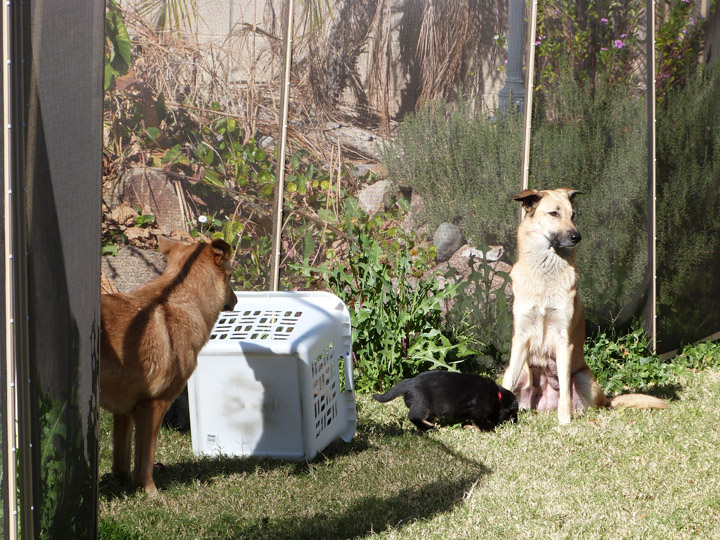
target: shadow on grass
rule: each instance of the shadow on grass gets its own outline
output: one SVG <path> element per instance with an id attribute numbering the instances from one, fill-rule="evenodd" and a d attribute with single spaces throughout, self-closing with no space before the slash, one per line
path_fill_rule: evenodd
<path id="1" fill-rule="evenodd" d="M 272 518 L 267 517 L 244 519 L 230 512 L 215 517 L 207 529 L 212 537 L 242 539 L 271 539 L 286 538 L 298 540 L 309 539 L 329 539 L 338 540 L 362 537 L 372 533 L 380 533 L 389 529 L 402 527 L 418 520 L 426 520 L 443 513 L 450 512 L 463 501 L 466 494 L 483 476 L 484 472 L 468 472 L 458 479 L 451 481 L 436 480 L 417 487 L 410 487 L 382 496 L 359 496 L 345 508 L 336 508 L 330 500 L 325 511 L 309 515 Z"/>
<path id="2" fill-rule="evenodd" d="M 622 394 L 631 393 L 639 393 L 653 396 L 662 399 L 670 401 L 677 401 L 679 398 L 679 394 L 684 387 L 678 383 L 663 383 L 641 388 L 634 389 L 626 392 L 622 392 Z"/>
<path id="3" fill-rule="evenodd" d="M 444 463 L 448 472 L 462 470 L 462 477 L 457 479 L 457 472 L 452 479 L 431 481 L 425 486 L 408 488 L 391 495 L 359 498 L 339 516 L 335 511 L 319 518 L 323 523 L 318 525 L 313 518 L 304 523 L 295 519 L 281 519 L 268 523 L 261 519 L 247 521 L 234 514 L 220 516 L 214 519 L 229 527 L 227 535 L 217 530 L 218 537 L 227 538 L 350 538 L 360 534 L 375 531 L 450 510 L 459 502 L 470 487 L 490 471 L 485 465 L 452 449 L 429 433 L 419 433 L 415 430 L 403 430 L 400 426 L 369 422 L 359 427 L 356 437 L 349 443 L 339 440 L 332 443 L 310 463 L 285 461 L 267 458 L 220 456 L 186 460 L 167 466 L 156 467 L 154 474 L 155 482 L 161 491 L 170 489 L 173 485 L 198 483 L 210 486 L 216 479 L 236 475 L 249 475 L 262 474 L 281 469 L 283 473 L 311 478 L 319 465 L 383 447 L 388 451 L 385 441 L 392 440 L 399 453 L 407 452 L 408 446 L 419 455 L 432 456 L 435 462 Z M 100 479 L 99 491 L 101 496 L 109 500 L 120 499 L 133 494 L 139 494 L 139 490 L 130 479 L 119 479 L 106 472 Z M 396 471 L 388 469 L 386 479 L 393 479 Z M 269 531 L 258 536 L 258 528 Z M 348 484 L 348 490 L 353 493 L 354 487 Z M 340 534 L 339 530 L 346 530 L 347 534 Z M 411 462 L 410 469 L 416 469 Z"/>
<path id="4" fill-rule="evenodd" d="M 222 456 L 207 456 L 166 465 L 155 464 L 154 479 L 159 490 L 174 484 L 189 484 L 196 481 L 203 483 L 211 483 L 213 478 L 239 474 L 254 474 L 260 472 L 269 472 L 281 468 L 290 474 L 307 474 L 311 466 L 306 462 L 294 462 L 269 458 Z M 339 457 L 360 453 L 370 448 L 367 430 L 359 429 L 355 437 L 348 443 L 337 439 L 316 456 L 312 462 L 313 466 Z M 99 495 L 109 499 L 116 499 L 139 491 L 130 478 L 118 478 L 107 472 L 99 480 Z"/>
<path id="5" fill-rule="evenodd" d="M 376 466 L 370 465 L 368 474 L 378 476 L 377 482 L 368 494 L 367 479 L 363 479 L 364 471 L 356 473 L 359 477 L 346 476 L 340 481 L 347 484 L 341 491 L 358 496 L 340 499 L 329 494 L 321 506 L 322 510 L 299 515 L 265 516 L 241 516 L 231 511 L 214 516 L 206 528 L 211 537 L 256 540 L 284 538 L 299 540 L 308 539 L 326 539 L 339 540 L 362 537 L 405 526 L 415 521 L 426 520 L 453 510 L 460 505 L 470 490 L 492 471 L 487 466 L 452 449 L 429 433 L 404 430 L 397 426 L 368 422 L 359 430 L 358 437 L 348 444 L 337 442 L 332 444 L 315 460 L 314 464 L 329 462 L 337 458 L 381 447 L 383 452 L 396 452 L 407 457 L 409 445 L 418 458 L 417 462 L 400 459 L 395 466 L 388 466 L 385 458 L 376 462 Z M 307 496 L 322 496 L 322 480 L 313 480 Z M 413 485 L 413 478 L 429 476 L 428 480 L 418 485 Z M 299 472 L 307 471 L 307 465 L 303 464 L 294 469 Z M 376 439 L 377 434 L 386 437 L 384 443 Z M 309 504 L 309 508 L 317 508 L 317 504 Z M 378 470 L 387 466 L 384 474 Z M 407 477 L 408 482 L 397 481 Z"/>
<path id="6" fill-rule="evenodd" d="M 261 472 L 267 472 L 280 468 L 285 469 L 292 474 L 304 474 L 308 472 L 310 465 L 306 462 L 292 462 L 265 458 L 222 456 L 215 457 L 201 457 L 196 460 L 184 461 L 170 465 L 155 466 L 154 479 L 159 490 L 163 490 L 175 484 L 190 484 L 198 480 L 201 484 L 209 484 L 217 477 L 223 477 L 236 474 L 253 474 Z M 110 499 L 115 499 L 139 491 L 130 478 L 118 478 L 107 472 L 100 478 L 99 487 L 100 496 Z"/>

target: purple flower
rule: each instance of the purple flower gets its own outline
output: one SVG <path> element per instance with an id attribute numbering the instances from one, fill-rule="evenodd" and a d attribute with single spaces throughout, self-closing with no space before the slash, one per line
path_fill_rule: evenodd
<path id="1" fill-rule="evenodd" d="M 625 38 L 629 35 L 626 33 L 624 33 L 620 35 L 620 38 Z"/>
<path id="2" fill-rule="evenodd" d="M 626 45 L 624 41 L 618 39 L 614 41 L 614 47 L 618 49 L 622 49 Z"/>
<path id="3" fill-rule="evenodd" d="M 606 18 L 601 18 L 600 21 L 601 24 L 606 24 L 608 23 L 608 19 Z"/>
<path id="4" fill-rule="evenodd" d="M 539 39 L 537 40 L 536 40 L 534 44 L 536 45 L 534 46 L 537 46 L 541 44 L 541 40 Z"/>
<path id="5" fill-rule="evenodd" d="M 609 50 L 605 47 L 601 47 L 601 51 L 606 51 Z"/>

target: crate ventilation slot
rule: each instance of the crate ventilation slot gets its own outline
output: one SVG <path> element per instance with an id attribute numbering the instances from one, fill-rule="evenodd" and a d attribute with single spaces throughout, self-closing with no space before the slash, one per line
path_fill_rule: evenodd
<path id="1" fill-rule="evenodd" d="M 244 311 L 222 313 L 213 330 L 209 340 L 237 340 L 241 341 L 254 340 L 263 340 L 284 341 L 288 340 L 302 316 L 303 311 L 287 310 L 242 310 Z"/>

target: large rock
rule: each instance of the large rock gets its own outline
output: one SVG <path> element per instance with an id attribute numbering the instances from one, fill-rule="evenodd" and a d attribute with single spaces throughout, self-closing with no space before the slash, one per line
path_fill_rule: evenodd
<path id="1" fill-rule="evenodd" d="M 334 123 L 328 123 L 325 127 L 325 133 L 328 139 L 333 142 L 337 141 L 343 146 L 348 148 L 359 154 L 377 161 L 381 161 L 381 154 L 378 148 L 387 143 L 385 139 L 369 131 L 353 126 L 346 126 Z"/>
<path id="2" fill-rule="evenodd" d="M 477 248 L 471 247 L 468 245 L 459 250 L 458 250 L 462 258 L 468 259 L 473 256 L 476 261 L 480 261 L 483 259 L 487 262 L 496 262 L 502 259 L 504 254 L 504 250 L 503 246 L 489 246 L 488 250 L 484 252 Z"/>
<path id="3" fill-rule="evenodd" d="M 119 248 L 117 255 L 102 257 L 101 267 L 103 276 L 111 281 L 120 292 L 131 292 L 146 282 L 160 275 L 166 267 L 165 257 L 158 251 L 140 249 L 129 246 L 124 246 Z"/>
<path id="4" fill-rule="evenodd" d="M 443 222 L 436 230 L 433 237 L 433 241 L 437 251 L 436 258 L 437 262 L 444 262 L 449 260 L 457 250 L 465 244 L 462 232 L 458 227 L 448 222 Z"/>
<path id="5" fill-rule="evenodd" d="M 454 252 L 448 260 L 437 265 L 435 269 L 445 273 L 451 271 L 453 275 L 452 281 L 468 282 L 463 292 L 469 296 L 475 296 L 476 301 L 482 302 L 488 298 L 495 298 L 498 290 L 504 287 L 504 292 L 507 298 L 512 296 L 511 282 L 509 276 L 512 266 L 504 258 L 504 246 L 490 246 L 488 250 L 484 252 L 480 249 L 464 244 Z M 438 280 L 443 284 L 447 282 L 448 277 L 442 277 Z M 476 289 L 478 285 L 482 288 L 481 292 Z M 472 277 L 473 271 L 479 274 Z"/>
<path id="6" fill-rule="evenodd" d="M 491 293 L 504 286 L 506 295 L 512 295 L 508 273 L 512 269 L 511 265 L 501 259 L 505 249 L 501 246 L 491 246 L 489 251 L 485 253 L 481 250 L 468 245 L 464 245 L 454 253 L 450 259 L 438 268 L 445 271 L 452 267 L 457 273 L 457 278 L 463 281 L 468 281 L 473 270 L 482 274 L 484 278 L 480 282 L 489 284 L 490 290 L 484 292 Z M 475 294 L 475 283 L 471 283 L 465 291 L 470 295 Z M 470 264 L 472 258 L 472 268 Z"/>
<path id="7" fill-rule="evenodd" d="M 148 213 L 155 216 L 157 226 L 163 234 L 169 234 L 175 230 L 188 230 L 188 222 L 194 222 L 195 218 L 187 202 L 187 198 L 184 187 L 188 182 L 180 178 L 174 173 L 169 173 L 160 169 L 144 168 L 133 168 L 127 170 L 117 178 L 111 187 L 108 194 L 108 204 L 112 210 L 122 205 L 139 208 L 143 213 Z"/>
<path id="8" fill-rule="evenodd" d="M 404 230 L 409 231 L 417 231 L 425 225 L 423 221 L 422 216 L 424 202 L 422 196 L 415 190 L 413 190 L 410 196 L 410 202 L 408 211 L 405 216 L 401 225 Z"/>
<path id="9" fill-rule="evenodd" d="M 395 192 L 395 188 L 392 182 L 388 180 L 382 180 L 365 187 L 358 192 L 358 203 L 361 209 L 370 215 L 383 211 L 391 204 L 393 195 Z"/>

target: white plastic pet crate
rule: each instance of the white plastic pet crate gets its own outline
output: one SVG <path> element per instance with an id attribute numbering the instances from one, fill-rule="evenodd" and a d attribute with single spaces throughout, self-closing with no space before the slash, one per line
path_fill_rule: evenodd
<path id="1" fill-rule="evenodd" d="M 237 292 L 237 304 L 234 311 L 221 313 L 208 342 L 199 354 L 197 368 L 188 382 L 192 443 L 195 454 L 250 456 L 265 456 L 290 460 L 311 460 L 337 437 L 349 442 L 355 433 L 356 415 L 352 368 L 350 316 L 346 306 L 338 297 L 326 292 Z M 340 363 L 344 365 L 345 389 L 341 390 Z"/>

